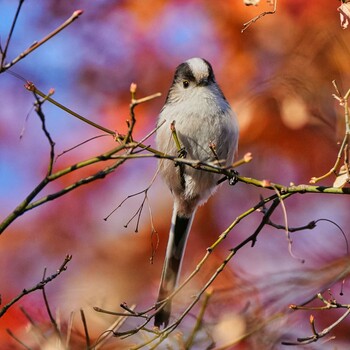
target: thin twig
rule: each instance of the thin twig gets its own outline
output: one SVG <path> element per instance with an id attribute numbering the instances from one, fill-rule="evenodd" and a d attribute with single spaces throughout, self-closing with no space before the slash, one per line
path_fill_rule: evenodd
<path id="1" fill-rule="evenodd" d="M 86 140 L 81 142 L 70 148 L 66 149 L 56 156 L 55 161 L 56 163 L 57 161 L 57 160 L 65 154 L 72 151 L 73 150 L 85 144 L 98 138 L 105 137 L 109 135 L 103 134 L 102 135 L 98 135 L 90 138 Z"/>
<path id="2" fill-rule="evenodd" d="M 257 21 L 261 18 L 267 15 L 271 15 L 276 13 L 277 7 L 277 0 L 273 0 L 274 2 L 274 7 L 272 11 L 265 11 L 256 16 L 247 22 L 243 24 L 243 29 L 242 27 L 241 33 L 242 33 L 251 25 Z"/>
<path id="3" fill-rule="evenodd" d="M 6 329 L 7 333 L 17 342 L 26 349 L 29 350 L 33 350 L 32 348 L 27 345 L 16 336 L 14 334 L 10 329 Z"/>
<path id="4" fill-rule="evenodd" d="M 336 160 L 332 168 L 328 172 L 321 176 L 317 177 L 312 177 L 309 182 L 313 184 L 318 182 L 324 179 L 333 174 L 337 176 L 339 175 L 340 171 L 337 171 L 343 154 L 346 150 L 348 146 L 349 142 L 350 132 L 349 111 L 348 100 L 350 96 L 350 88 L 344 96 L 341 95 L 340 90 L 337 85 L 335 81 L 332 81 L 333 85 L 337 93 L 332 96 L 339 102 L 339 103 L 344 109 L 345 130 L 344 137 L 338 152 Z M 346 169 L 348 166 L 345 156 L 345 165 Z M 349 177 L 348 180 L 349 182 Z"/>
<path id="5" fill-rule="evenodd" d="M 191 348 L 194 342 L 195 337 L 200 329 L 202 324 L 204 315 L 208 305 L 210 299 L 213 294 L 213 290 L 214 289 L 210 288 L 205 292 L 204 297 L 204 299 L 199 313 L 196 319 L 196 322 L 194 327 L 190 334 L 190 335 L 185 344 L 185 349 L 187 350 Z"/>
<path id="6" fill-rule="evenodd" d="M 53 325 L 55 332 L 60 339 L 61 339 L 61 334 L 57 323 L 55 319 L 52 314 L 49 304 L 45 288 L 45 285 L 41 288 L 42 292 L 44 301 L 46 309 L 47 312 L 51 323 Z M 46 275 L 46 269 L 45 267 L 43 276 L 42 281 L 45 281 Z"/>
<path id="7" fill-rule="evenodd" d="M 135 110 L 136 106 L 140 104 L 144 103 L 161 96 L 161 93 L 156 93 L 152 95 L 147 96 L 143 98 L 137 99 L 135 98 L 136 94 L 137 86 L 135 83 L 132 83 L 130 87 L 131 99 L 130 105 L 129 107 L 131 122 L 128 122 L 128 130 L 126 135 L 124 138 L 123 142 L 125 143 L 132 142 L 132 134 L 136 123 Z"/>
<path id="8" fill-rule="evenodd" d="M 46 284 L 47 284 L 56 278 L 63 272 L 67 269 L 67 265 L 72 258 L 72 256 L 71 255 L 67 255 L 64 261 L 57 271 L 53 274 L 40 281 L 39 283 L 32 287 L 28 289 L 23 289 L 21 293 L 16 297 L 0 309 L 0 317 L 2 317 L 8 310 L 8 309 L 21 299 L 23 297 L 37 290 L 40 290 L 44 288 Z"/>
<path id="9" fill-rule="evenodd" d="M 84 312 L 81 308 L 80 310 L 80 314 L 83 325 L 85 337 L 86 345 L 86 349 L 89 350 L 91 345 L 88 329 L 88 328 Z"/>
<path id="10" fill-rule="evenodd" d="M 345 147 L 347 146 L 348 142 L 349 135 L 347 134 L 345 134 L 343 140 L 339 149 L 337 157 L 335 162 L 332 168 L 326 173 L 325 174 L 318 177 L 312 177 L 309 182 L 312 184 L 314 184 L 328 177 L 333 174 L 337 176 L 337 172 L 336 171 L 339 165 L 342 158 L 342 155 Z"/>
<path id="11" fill-rule="evenodd" d="M 320 219 L 310 221 L 308 224 L 302 226 L 294 227 L 288 227 L 288 231 L 292 233 L 297 232 L 308 230 L 312 230 L 312 229 L 316 228 L 318 222 L 323 221 L 328 222 L 332 224 L 337 227 L 343 236 L 343 237 L 345 241 L 346 251 L 346 255 L 350 254 L 349 253 L 349 245 L 348 240 L 344 231 L 337 223 L 329 219 L 322 218 Z M 286 229 L 285 225 L 276 224 L 270 220 L 267 224 L 277 229 L 286 230 Z"/>
<path id="12" fill-rule="evenodd" d="M 0 70 L 0 74 L 3 70 L 3 67 L 6 59 L 7 53 L 10 43 L 12 37 L 17 21 L 18 17 L 22 7 L 24 0 L 19 0 L 16 12 L 9 32 L 5 46 L 3 50 L 1 49 L 0 51 L 1 56 Z"/>
<path id="13" fill-rule="evenodd" d="M 109 174 L 113 172 L 119 166 L 124 163 L 124 160 L 119 160 L 119 161 L 114 163 L 114 164 L 103 169 L 98 171 L 92 175 L 85 177 L 66 187 L 54 193 L 45 196 L 27 205 L 23 210 L 22 214 L 27 211 L 31 210 L 39 206 L 62 196 L 72 191 L 81 186 L 86 185 L 96 180 L 105 178 Z"/>
<path id="14" fill-rule="evenodd" d="M 126 316 L 118 318 L 106 331 L 105 331 L 101 334 L 99 338 L 95 343 L 92 348 L 93 350 L 97 350 L 103 347 L 106 343 L 123 324 L 126 320 L 127 318 Z"/>
<path id="15" fill-rule="evenodd" d="M 153 263 L 154 253 L 158 246 L 159 240 L 156 229 L 155 229 L 153 221 L 152 210 L 150 205 L 148 196 L 148 192 L 151 188 L 159 172 L 159 167 L 158 167 L 148 186 L 143 190 L 127 196 L 123 201 L 104 218 L 105 221 L 107 221 L 111 215 L 117 211 L 128 199 L 132 198 L 144 193 L 144 197 L 139 207 L 136 212 L 123 227 L 128 227 L 131 221 L 137 216 L 137 220 L 135 230 L 135 232 L 138 232 L 139 224 L 141 216 L 145 203 L 147 203 L 149 214 L 151 225 L 151 253 L 150 262 Z M 154 247 L 153 240 L 153 236 L 156 235 L 156 244 Z M 133 154 L 129 155 L 133 157 Z"/>
<path id="16" fill-rule="evenodd" d="M 26 89 L 44 98 L 49 102 L 53 104 L 57 107 L 63 110 L 69 114 L 90 125 L 107 133 L 111 135 L 115 138 L 117 136 L 115 131 L 113 131 L 98 124 L 93 122 L 70 109 L 66 107 L 49 96 L 45 95 L 44 93 L 37 89 L 35 85 L 31 82 L 27 82 L 25 86 Z"/>
<path id="17" fill-rule="evenodd" d="M 134 311 L 136 306 L 137 305 L 132 305 L 131 307 L 127 307 L 124 303 L 120 305 L 124 310 L 124 312 L 120 312 L 112 311 L 100 308 L 101 307 L 93 307 L 94 311 L 110 315 L 119 316 L 125 316 L 146 318 L 149 317 L 144 313 L 145 312 L 141 313 Z"/>
<path id="18" fill-rule="evenodd" d="M 350 315 L 350 306 L 349 306 L 344 314 L 340 317 L 333 323 L 329 326 L 325 328 L 320 332 L 319 332 L 315 329 L 314 322 L 310 322 L 311 324 L 312 331 L 313 335 L 307 337 L 303 337 L 297 338 L 297 342 L 284 341 L 283 340 L 282 345 L 303 345 L 310 344 L 317 341 L 321 338 L 325 337 L 327 335 L 337 326 L 347 317 Z"/>
<path id="19" fill-rule="evenodd" d="M 293 242 L 290 235 L 290 231 L 289 228 L 287 211 L 283 200 L 279 191 L 276 187 L 275 190 L 277 194 L 281 204 L 283 214 L 285 225 L 285 233 L 288 244 L 288 247 L 289 253 L 291 256 L 292 257 L 299 260 L 303 263 L 305 262 L 305 260 L 295 255 L 292 250 L 292 244 Z"/>
<path id="20" fill-rule="evenodd" d="M 41 40 L 33 44 L 14 59 L 10 62 L 4 65 L 0 65 L 0 73 L 8 69 L 17 63 L 29 54 L 56 35 L 61 31 L 68 26 L 78 18 L 83 12 L 82 10 L 77 10 L 75 11 L 74 11 L 70 18 L 69 18 L 61 25 Z"/>
<path id="21" fill-rule="evenodd" d="M 48 93 L 43 99 L 44 100 L 40 100 L 34 92 L 34 94 L 36 101 L 35 106 L 35 110 L 41 121 L 42 125 L 42 129 L 49 143 L 50 147 L 50 152 L 49 163 L 47 172 L 47 176 L 51 175 L 53 170 L 53 166 L 55 155 L 55 143 L 52 138 L 46 126 L 46 121 L 45 116 L 42 110 L 42 105 L 47 98 L 51 95 L 53 94 L 53 90 Z"/>

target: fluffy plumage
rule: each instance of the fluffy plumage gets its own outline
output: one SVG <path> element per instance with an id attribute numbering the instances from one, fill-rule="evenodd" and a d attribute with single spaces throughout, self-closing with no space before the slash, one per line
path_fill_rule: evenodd
<path id="1" fill-rule="evenodd" d="M 172 137 L 170 125 L 175 122 L 176 132 L 181 144 L 185 150 L 187 159 L 209 162 L 219 160 L 224 168 L 232 163 L 234 154 L 237 148 L 238 138 L 238 127 L 235 115 L 216 82 L 212 67 L 208 61 L 200 58 L 193 58 L 177 66 L 173 82 L 164 105 L 159 116 L 158 124 L 163 123 L 157 132 L 156 141 L 159 150 L 170 155 L 177 156 L 179 151 Z M 158 305 L 174 291 L 177 283 L 187 239 L 196 209 L 207 200 L 216 189 L 220 175 L 202 171 L 183 165 L 175 166 L 173 162 L 168 160 L 161 160 L 159 165 L 161 175 L 172 192 L 174 199 L 174 208 L 158 298 Z M 155 326 L 168 325 L 171 309 L 171 301 L 158 311 L 155 317 Z M 215 145 L 215 155 L 210 148 L 210 144 Z"/>

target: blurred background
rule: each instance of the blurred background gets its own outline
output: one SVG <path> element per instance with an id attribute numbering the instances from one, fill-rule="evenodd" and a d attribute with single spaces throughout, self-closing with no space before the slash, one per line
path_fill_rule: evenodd
<path id="1" fill-rule="evenodd" d="M 129 117 L 130 83 L 137 83 L 137 98 L 161 92 L 162 96 L 136 108 L 135 140 L 139 140 L 153 130 L 177 65 L 189 58 L 197 56 L 210 60 L 222 90 L 236 112 L 240 123 L 240 141 L 237 159 L 252 151 L 254 161 L 238 169 L 241 175 L 286 185 L 307 183 L 312 176 L 320 176 L 333 166 L 344 133 L 343 110 L 332 96 L 335 91 L 332 84 L 334 79 L 343 93 L 350 88 L 350 31 L 341 29 L 338 8 L 340 1 L 311 1 L 291 0 L 278 3 L 276 14 L 265 16 L 241 33 L 244 23 L 263 11 L 273 9 L 265 0 L 257 7 L 247 7 L 239 0 L 198 1 L 142 0 L 92 2 L 82 1 L 25 0 L 8 51 L 8 62 L 60 25 L 77 9 L 84 9 L 84 14 L 66 29 L 14 66 L 12 71 L 33 82 L 43 93 L 55 88 L 54 98 L 76 112 L 110 129 L 123 133 L 127 130 L 126 121 Z M 139 311 L 152 306 L 156 297 L 172 209 L 172 196 L 159 178 L 152 186 L 136 233 L 136 219 L 127 224 L 142 203 L 143 194 L 130 198 L 106 220 L 102 220 L 127 197 L 148 187 L 157 168 L 156 159 L 130 160 L 106 178 L 88 185 L 26 213 L 15 221 L 0 237 L 0 291 L 2 305 L 41 280 L 46 266 L 48 275 L 54 273 L 69 253 L 73 255 L 67 271 L 46 287 L 51 308 L 64 326 L 73 312 L 74 349 L 85 348 L 79 309 L 84 310 L 92 339 L 99 336 L 116 318 L 92 311 L 93 305 L 120 312 L 119 303 L 136 304 Z M 325 219 L 333 221 L 344 230 L 345 238 L 337 226 L 328 221 L 319 221 L 315 229 L 290 234 L 293 242 L 290 252 L 285 232 L 268 226 L 263 229 L 255 246 L 242 248 L 215 281 L 211 298 L 193 349 L 219 348 L 231 343 L 246 332 L 256 331 L 253 335 L 226 349 L 283 349 L 281 342 L 312 334 L 309 322 L 310 311 L 290 312 L 287 306 L 304 302 L 331 285 L 348 266 L 347 245 L 349 234 L 348 198 L 344 196 L 307 194 L 293 196 L 284 202 L 290 227 L 304 226 L 312 220 Z M 0 213 L 3 220 L 44 177 L 49 162 L 49 145 L 41 129 L 41 123 L 33 108 L 34 96 L 23 88 L 24 81 L 4 72 L 0 77 Z M 239 183 L 232 187 L 224 183 L 213 198 L 198 211 L 188 244 L 182 272 L 183 279 L 193 270 L 213 242 L 238 216 L 259 202 L 261 196 L 272 195 L 269 191 Z M 51 327 L 40 290 L 24 298 L 0 319 L 0 341 L 4 350 L 21 348 L 5 331 L 9 328 L 34 350 L 47 343 L 29 324 L 19 307 L 23 307 L 42 331 Z M 263 216 L 257 211 L 241 222 L 215 251 L 194 280 L 174 303 L 174 316 L 178 316 L 192 298 L 220 265 L 231 249 L 255 231 Z M 56 144 L 56 155 L 102 133 L 46 102 L 43 106 L 48 130 Z M 116 145 L 110 136 L 95 139 L 59 157 L 53 167 L 57 170 L 105 152 Z M 321 340 L 309 349 L 349 349 L 349 321 L 345 320 L 327 338 L 328 342 Z M 5 45 L 18 3 L 12 0 L 0 0 L 0 45 Z M 59 179 L 37 197 L 57 191 L 105 166 L 100 164 Z M 189 336 L 198 312 L 197 306 L 178 328 L 181 333 L 169 340 L 175 350 Z M 343 312 L 314 312 L 318 331 L 334 322 Z M 330 289 L 339 303 L 350 303 L 350 290 L 345 279 L 342 296 L 339 282 Z M 141 334 L 123 341 L 113 340 L 111 349 L 123 349 L 146 340 Z M 284 214 L 280 205 L 272 217 L 273 223 L 284 224 Z M 321 185 L 332 185 L 334 177 L 322 181 Z M 135 327 L 135 321 L 127 321 L 124 329 Z M 153 248 L 158 236 L 159 244 L 155 252 Z M 152 234 L 152 221 L 157 234 Z M 147 142 L 154 145 L 153 136 Z"/>

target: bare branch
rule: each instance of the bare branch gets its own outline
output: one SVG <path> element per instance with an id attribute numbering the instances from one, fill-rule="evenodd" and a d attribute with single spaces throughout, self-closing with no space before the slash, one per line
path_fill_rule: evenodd
<path id="1" fill-rule="evenodd" d="M 45 116 L 42 110 L 42 104 L 45 102 L 46 98 L 53 94 L 54 90 L 51 90 L 48 95 L 46 95 L 44 99 L 40 100 L 34 92 L 34 94 L 36 101 L 35 106 L 35 110 L 41 121 L 42 125 L 42 129 L 49 143 L 50 147 L 50 153 L 49 164 L 47 172 L 47 176 L 51 175 L 53 170 L 53 166 L 55 155 L 55 143 L 52 138 L 46 126 L 46 123 Z"/>
<path id="2" fill-rule="evenodd" d="M 93 122 L 84 117 L 70 109 L 66 107 L 50 97 L 50 96 L 46 95 L 36 88 L 36 87 L 32 82 L 28 82 L 25 86 L 26 89 L 44 98 L 49 102 L 53 104 L 57 107 L 63 110 L 69 114 L 90 125 L 107 133 L 111 135 L 115 138 L 117 133 L 113 131 Z"/>
<path id="3" fill-rule="evenodd" d="M 84 312 L 81 308 L 80 310 L 80 314 L 84 329 L 86 344 L 86 348 L 89 349 L 90 349 L 91 344 L 86 320 Z"/>
<path id="4" fill-rule="evenodd" d="M 135 98 L 136 94 L 137 86 L 135 83 L 132 83 L 130 87 L 131 98 L 131 102 L 129 108 L 131 121 L 127 121 L 128 126 L 128 130 L 127 134 L 124 138 L 124 143 L 132 142 L 132 135 L 135 124 L 136 124 L 135 109 L 138 105 L 149 101 L 153 99 L 161 96 L 161 93 L 156 93 L 152 95 L 144 97 L 145 98 L 137 99 Z"/>
<path id="5" fill-rule="evenodd" d="M 49 304 L 45 288 L 45 284 L 41 289 L 45 305 L 50 321 L 53 326 L 55 332 L 59 338 L 61 338 L 61 334 L 57 323 L 55 319 L 52 314 Z M 43 276 L 42 281 L 45 281 L 46 273 L 46 269 L 45 267 Z"/>
<path id="6" fill-rule="evenodd" d="M 312 177 L 309 182 L 313 184 L 328 177 L 333 174 L 337 176 L 342 175 L 342 168 L 339 170 L 337 170 L 341 161 L 343 154 L 345 159 L 344 164 L 346 171 L 347 177 L 342 182 L 340 188 L 346 183 L 350 181 L 349 173 L 348 169 L 349 165 L 347 162 L 347 153 L 349 142 L 350 133 L 349 110 L 348 101 L 350 94 L 350 88 L 344 96 L 342 96 L 338 87 L 335 81 L 332 81 L 333 85 L 337 93 L 332 96 L 339 101 L 339 103 L 344 109 L 345 131 L 343 140 L 339 149 L 337 157 L 335 163 L 331 169 L 326 173 L 319 177 Z"/>
<path id="7" fill-rule="evenodd" d="M 99 349 L 114 335 L 123 324 L 127 318 L 130 314 L 128 313 L 118 315 L 120 316 L 107 330 L 102 333 L 98 339 L 97 339 L 92 348 L 95 350 Z M 132 306 L 131 309 L 132 309 L 136 306 Z"/>
<path id="8" fill-rule="evenodd" d="M 313 315 L 310 316 L 310 323 L 312 334 L 311 336 L 297 338 L 297 341 L 283 341 L 282 344 L 285 345 L 302 345 L 309 344 L 315 342 L 329 334 L 332 330 L 340 324 L 345 318 L 349 316 L 350 312 L 350 305 L 346 304 L 340 304 L 334 299 L 328 300 L 323 297 L 321 293 L 317 294 L 318 299 L 324 303 L 324 306 L 320 307 L 309 307 L 293 305 L 289 307 L 294 310 L 319 310 L 340 309 L 345 308 L 346 310 L 338 319 L 329 326 L 323 329 L 322 331 L 318 332 L 315 325 L 315 319 Z"/>
<path id="9" fill-rule="evenodd" d="M 204 299 L 199 313 L 196 319 L 196 322 L 194 327 L 190 335 L 185 344 L 185 349 L 190 349 L 192 346 L 196 335 L 200 329 L 203 321 L 204 314 L 206 310 L 209 303 L 209 301 L 213 293 L 213 289 L 212 288 L 208 288 L 204 295 Z"/>
<path id="10" fill-rule="evenodd" d="M 67 255 L 64 261 L 57 271 L 57 272 L 41 280 L 39 283 L 32 287 L 28 289 L 23 289 L 23 291 L 16 297 L 7 304 L 0 309 L 0 317 L 2 317 L 8 310 L 11 307 L 23 297 L 37 290 L 42 290 L 45 286 L 45 285 L 49 283 L 56 278 L 63 272 L 67 270 L 67 265 L 73 257 L 71 255 Z"/>
<path id="11" fill-rule="evenodd" d="M 33 44 L 14 59 L 9 63 L 7 64 L 1 64 L 0 69 L 0 73 L 10 68 L 29 54 L 56 35 L 61 31 L 64 29 L 77 19 L 83 12 L 82 10 L 77 10 L 75 11 L 74 11 L 70 18 L 69 18 L 61 25 L 41 40 Z M 23 0 L 19 1 L 23 3 Z"/>
<path id="12" fill-rule="evenodd" d="M 18 17 L 22 7 L 24 0 L 19 0 L 16 12 L 13 20 L 12 23 L 8 36 L 4 49 L 3 49 L 0 47 L 1 60 L 0 65 L 0 73 L 2 72 L 4 64 L 6 59 L 7 53 L 10 43 L 12 37 L 17 21 Z"/>
<path id="13" fill-rule="evenodd" d="M 242 33 L 251 25 L 257 21 L 261 18 L 267 15 L 271 15 L 276 13 L 277 7 L 277 0 L 272 0 L 273 4 L 273 10 L 271 11 L 265 11 L 261 13 L 247 22 L 243 24 L 243 29 L 242 27 L 241 33 Z"/>
<path id="14" fill-rule="evenodd" d="M 14 334 L 10 329 L 6 329 L 7 333 L 18 343 L 26 349 L 29 350 L 33 350 L 32 348 L 27 345 L 16 336 Z"/>

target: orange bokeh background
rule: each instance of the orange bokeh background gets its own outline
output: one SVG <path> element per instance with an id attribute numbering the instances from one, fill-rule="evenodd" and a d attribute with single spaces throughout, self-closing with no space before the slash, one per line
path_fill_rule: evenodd
<path id="1" fill-rule="evenodd" d="M 107 128 L 123 133 L 127 130 L 126 121 L 129 117 L 130 83 L 137 82 L 137 98 L 161 92 L 163 96 L 137 107 L 134 138 L 139 141 L 153 129 L 169 88 L 176 65 L 191 57 L 204 57 L 212 63 L 217 80 L 238 116 L 240 128 L 239 158 L 252 151 L 254 161 L 237 169 L 241 175 L 286 185 L 308 183 L 311 177 L 323 174 L 333 166 L 344 132 L 343 109 L 333 97 L 335 80 L 343 93 L 350 88 L 350 31 L 341 29 L 337 1 L 279 1 L 276 14 L 263 17 L 241 33 L 243 23 L 271 7 L 264 1 L 257 7 L 246 7 L 240 0 L 212 1 L 141 1 L 63 2 L 38 0 L 24 3 L 8 54 L 7 62 L 55 28 L 80 7 L 85 13 L 66 29 L 13 67 L 13 71 L 34 82 L 42 92 L 55 87 L 54 98 L 66 106 Z M 136 233 L 136 220 L 124 227 L 140 206 L 144 195 L 129 198 L 107 221 L 102 220 L 128 196 L 144 189 L 149 185 L 156 170 L 157 159 L 129 160 L 110 175 L 26 213 L 15 221 L 1 236 L 0 253 L 0 291 L 3 305 L 20 293 L 40 282 L 45 267 L 49 276 L 60 266 L 66 254 L 74 255 L 66 271 L 46 288 L 52 312 L 59 313 L 62 325 L 67 324 L 71 311 L 75 313 L 72 349 L 85 348 L 79 309 L 84 309 L 92 338 L 96 337 L 113 322 L 114 318 L 94 312 L 93 305 L 120 312 L 119 303 L 135 304 L 140 311 L 153 305 L 157 291 L 172 209 L 172 196 L 159 178 L 152 186 Z M 204 321 L 218 347 L 233 340 L 233 330 L 250 329 L 279 312 L 288 313 L 288 305 L 303 302 L 331 283 L 348 264 L 345 240 L 338 228 L 325 220 L 314 229 L 293 234 L 292 255 L 289 251 L 285 231 L 266 226 L 254 247 L 243 247 L 215 281 L 211 300 Z M 45 176 L 49 157 L 49 145 L 42 132 L 40 122 L 32 108 L 34 97 L 23 88 L 23 82 L 8 74 L 0 74 L 0 81 L 0 215 L 4 219 Z M 193 270 L 210 246 L 235 218 L 259 202 L 261 196 L 272 195 L 271 191 L 239 183 L 234 188 L 224 183 L 213 198 L 198 211 L 188 244 L 183 267 L 183 279 Z M 305 194 L 293 196 L 285 202 L 289 226 L 296 227 L 321 218 L 336 221 L 348 238 L 349 216 L 346 196 Z M 0 321 L 0 341 L 2 350 L 21 348 L 6 332 L 8 328 L 33 349 L 40 348 L 33 328 L 20 310 L 21 305 L 44 330 L 51 328 L 41 293 L 37 291 L 14 305 Z M 231 249 L 251 234 L 261 221 L 263 215 L 257 211 L 241 222 L 214 252 L 199 274 L 175 302 L 174 313 L 178 316 L 194 294 L 220 265 Z M 283 348 L 279 342 L 312 334 L 308 322 L 309 312 L 298 311 L 278 320 L 231 349 L 260 349 Z M 48 129 L 56 142 L 56 155 L 101 133 L 46 102 L 43 106 Z M 62 155 L 53 165 L 56 170 L 100 154 L 116 146 L 111 137 L 100 137 Z M 39 197 L 56 191 L 103 168 L 108 163 L 95 165 L 64 177 L 49 185 Z M 347 348 L 350 343 L 346 319 L 331 333 L 337 338 L 314 349 Z M 16 7 L 10 0 L 0 5 L 0 17 L 5 19 L 0 27 L 1 42 L 3 47 Z M 319 329 L 326 327 L 341 314 L 315 313 Z M 331 289 L 338 302 L 349 303 L 349 290 L 345 281 L 343 297 L 338 294 L 341 287 L 337 284 Z M 193 326 L 198 307 L 178 329 L 187 337 Z M 135 335 L 131 340 L 110 342 L 113 349 L 125 349 L 129 343 L 142 343 L 143 337 Z M 147 205 L 151 207 L 153 224 L 159 236 L 159 246 L 152 252 L 152 225 Z M 284 212 L 279 206 L 272 218 L 275 223 L 284 224 Z M 211 341 L 202 334 L 195 349 L 203 349 Z M 320 184 L 330 186 L 335 179 L 331 177 Z M 154 146 L 153 136 L 146 141 Z M 154 264 L 148 263 L 154 253 Z"/>

